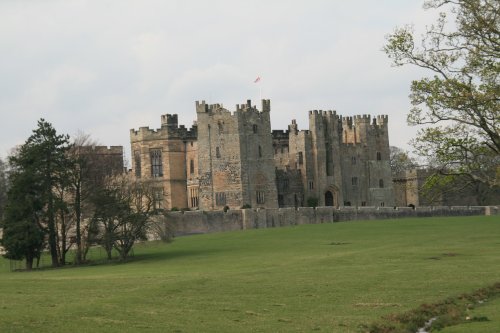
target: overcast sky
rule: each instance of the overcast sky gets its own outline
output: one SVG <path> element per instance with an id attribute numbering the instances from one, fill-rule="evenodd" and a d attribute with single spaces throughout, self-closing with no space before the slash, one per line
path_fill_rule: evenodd
<path id="1" fill-rule="evenodd" d="M 129 129 L 144 126 L 160 128 L 160 114 L 179 113 L 179 122 L 189 127 L 195 119 L 195 100 L 204 100 L 211 103 L 221 103 L 229 110 L 250 98 L 257 105 L 261 88 L 263 98 L 271 99 L 271 119 L 273 129 L 286 129 L 292 118 L 297 120 L 299 129 L 308 129 L 308 110 L 335 110 L 344 117 L 357 114 L 389 114 L 390 144 L 408 149 L 407 143 L 417 130 L 406 125 L 406 115 L 410 107 L 408 98 L 410 81 L 423 75 L 414 69 L 391 67 L 390 61 L 382 51 L 386 35 L 396 27 L 411 23 L 421 28 L 433 21 L 435 13 L 423 10 L 420 0 L 378 0 L 240 1 L 220 0 L 200 1 L 188 0 L 176 1 L 102 0 L 88 1 L 0 0 L 0 157 L 5 158 L 12 147 L 25 141 L 41 117 L 52 123 L 59 133 L 76 134 L 80 129 L 105 145 L 123 145 L 129 152 Z M 262 80 L 257 84 L 253 82 L 259 75 Z"/>

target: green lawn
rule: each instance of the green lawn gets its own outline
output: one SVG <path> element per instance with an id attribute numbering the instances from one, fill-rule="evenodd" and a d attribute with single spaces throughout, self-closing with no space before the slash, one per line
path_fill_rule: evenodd
<path id="1" fill-rule="evenodd" d="M 242 332 L 360 332 L 363 324 L 369 324 L 390 313 L 402 313 L 424 303 L 431 303 L 500 282 L 500 217 L 436 218 L 352 222 L 233 232 L 177 238 L 172 244 L 148 243 L 135 247 L 135 259 L 129 263 L 29 272 L 7 272 L 9 262 L 0 258 L 0 332 Z M 441 332 L 500 332 L 500 302 L 497 298 L 474 310 L 477 316 L 486 316 L 489 321 L 471 323 L 448 328 Z"/>

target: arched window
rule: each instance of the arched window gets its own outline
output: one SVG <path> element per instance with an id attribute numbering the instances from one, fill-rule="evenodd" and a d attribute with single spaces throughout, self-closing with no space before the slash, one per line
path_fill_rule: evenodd
<path id="1" fill-rule="evenodd" d="M 253 133 L 257 134 L 258 130 L 258 127 L 255 123 L 252 127 L 253 129 Z"/>

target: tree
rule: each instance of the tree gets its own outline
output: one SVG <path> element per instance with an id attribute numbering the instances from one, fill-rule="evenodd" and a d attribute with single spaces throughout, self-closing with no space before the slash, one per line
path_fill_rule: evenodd
<path id="1" fill-rule="evenodd" d="M 394 146 L 390 146 L 390 163 L 391 171 L 393 176 L 401 173 L 405 171 L 413 169 L 417 167 L 417 163 L 415 159 L 410 156 L 407 152 L 400 148 Z"/>
<path id="2" fill-rule="evenodd" d="M 100 234 L 98 237 L 100 243 L 105 249 L 110 260 L 112 249 L 118 251 L 121 260 L 126 260 L 135 242 L 139 240 L 145 240 L 149 221 L 150 215 L 154 213 L 154 197 L 155 189 L 150 182 L 132 180 L 126 175 L 109 177 L 107 186 L 97 191 L 93 199 L 95 210 L 91 224 L 99 230 Z"/>
<path id="3" fill-rule="evenodd" d="M 4 212 L 4 208 L 6 203 L 7 197 L 7 166 L 5 162 L 0 158 L 0 221 L 2 220 Z"/>
<path id="4" fill-rule="evenodd" d="M 9 158 L 13 174 L 11 185 L 13 189 L 13 196 L 9 195 L 7 207 L 9 211 L 7 224 L 24 223 L 35 221 L 38 227 L 48 238 L 48 243 L 53 267 L 59 266 L 58 243 L 56 220 L 58 210 L 64 207 L 63 199 L 57 195 L 57 189 L 66 188 L 68 180 L 67 171 L 71 167 L 66 154 L 69 147 L 69 137 L 65 135 L 58 135 L 52 125 L 41 118 L 38 122 L 38 126 L 27 140 L 25 144 L 20 147 L 17 153 Z M 7 238 L 16 236 L 9 232 Z M 27 195 L 28 199 L 23 199 L 23 195 Z M 17 228 L 13 228 L 10 230 L 24 230 Z M 20 200 L 20 204 L 16 203 L 15 200 Z M 8 242 L 4 234 L 4 241 Z"/>
<path id="5" fill-rule="evenodd" d="M 448 178 L 465 177 L 493 188 L 500 186 L 500 109 L 499 105 L 500 41 L 500 3 L 496 0 L 430 0 L 424 2 L 424 8 L 429 9 L 450 8 L 455 20 L 452 30 L 448 29 L 447 14 L 441 13 L 436 23 L 428 28 L 421 41 L 421 46 L 416 46 L 413 29 L 409 26 L 396 29 L 394 33 L 388 36 L 384 50 L 396 66 L 411 65 L 430 71 L 432 76 L 412 81 L 410 98 L 413 106 L 407 118 L 410 125 L 420 125 L 427 126 L 419 130 L 417 138 L 412 142 L 418 154 L 426 158 L 433 159 L 437 164 L 438 174 Z"/>
<path id="6" fill-rule="evenodd" d="M 44 232 L 40 222 L 41 217 L 40 213 L 44 205 L 40 192 L 40 182 L 33 170 L 30 169 L 26 170 L 13 170 L 10 174 L 10 182 L 12 185 L 9 190 L 7 204 L 5 210 L 5 217 L 2 224 L 3 232 L 1 243 L 6 252 L 4 256 L 10 259 L 19 260 L 26 259 L 26 269 L 31 270 L 33 266 L 33 262 L 35 258 L 39 258 L 44 244 Z"/>

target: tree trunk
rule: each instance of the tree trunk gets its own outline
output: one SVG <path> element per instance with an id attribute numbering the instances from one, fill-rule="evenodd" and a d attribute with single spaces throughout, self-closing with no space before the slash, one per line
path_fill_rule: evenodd
<path id="1" fill-rule="evenodd" d="M 53 198 L 50 192 L 48 200 L 48 219 L 49 241 L 49 245 L 51 256 L 52 263 L 52 267 L 58 267 L 58 263 L 57 244 L 55 226 L 54 209 Z M 50 190 L 53 187 L 49 186 Z"/>
<path id="2" fill-rule="evenodd" d="M 26 269 L 27 271 L 31 271 L 33 267 L 33 259 L 35 259 L 31 256 L 27 256 L 26 259 Z"/>
<path id="3" fill-rule="evenodd" d="M 82 262 L 82 255 L 81 232 L 81 183 L 82 182 L 78 181 L 76 186 L 75 201 L 76 226 L 76 252 L 75 263 L 77 264 L 81 264 Z"/>

